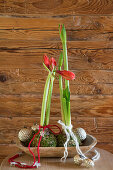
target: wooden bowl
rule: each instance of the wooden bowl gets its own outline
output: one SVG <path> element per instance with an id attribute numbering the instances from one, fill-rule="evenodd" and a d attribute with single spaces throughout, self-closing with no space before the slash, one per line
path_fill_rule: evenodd
<path id="1" fill-rule="evenodd" d="M 64 153 L 64 147 L 41 147 L 39 148 L 40 156 L 41 157 L 62 157 Z M 91 149 L 97 144 L 97 142 L 96 138 L 90 135 L 87 135 L 86 139 L 84 141 L 82 146 L 80 146 L 81 151 L 84 153 L 86 153 Z M 32 156 L 31 153 L 30 153 L 28 148 L 23 146 L 19 140 L 17 142 L 17 147 L 26 153 Z M 74 157 L 75 155 L 76 153 L 77 155 L 76 148 L 74 147 L 68 147 L 68 157 Z M 36 157 L 37 157 L 37 147 L 32 147 L 30 148 L 32 152 L 33 152 Z"/>

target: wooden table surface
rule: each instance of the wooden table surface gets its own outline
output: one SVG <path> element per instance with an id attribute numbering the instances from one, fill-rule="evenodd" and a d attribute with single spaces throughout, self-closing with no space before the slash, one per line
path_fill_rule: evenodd
<path id="1" fill-rule="evenodd" d="M 72 170 L 74 169 L 79 170 L 83 168 L 77 166 L 76 166 L 73 161 L 73 158 L 68 158 L 66 162 L 64 163 L 60 162 L 60 158 L 41 158 L 41 165 L 40 169 L 43 170 L 65 170 L 63 169 L 68 170 L 68 169 Z M 110 153 L 110 152 L 97 148 L 96 147 L 97 151 L 99 151 L 101 155 L 101 156 L 99 160 L 95 162 L 95 167 L 91 168 L 88 168 L 89 170 L 113 170 L 113 154 Z M 1 170 L 16 170 L 21 168 L 12 167 L 9 165 L 8 160 L 8 159 L 11 156 L 7 157 L 3 160 L 3 161 L 1 165 Z M 31 165 L 33 162 L 33 158 L 30 156 L 26 154 L 21 157 L 15 160 L 18 160 L 24 162 L 25 162 Z M 87 168 L 84 168 L 83 169 L 83 170 L 87 170 Z"/>

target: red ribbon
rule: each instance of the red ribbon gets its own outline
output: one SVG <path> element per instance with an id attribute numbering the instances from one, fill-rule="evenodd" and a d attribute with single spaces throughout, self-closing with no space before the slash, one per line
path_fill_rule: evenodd
<path id="1" fill-rule="evenodd" d="M 36 161 L 34 153 L 31 151 L 30 146 L 32 141 L 34 140 L 35 136 L 39 134 L 40 132 L 40 128 L 43 128 L 43 131 L 42 131 L 44 134 L 44 130 L 47 128 L 51 130 L 50 131 L 54 134 L 60 134 L 61 132 L 61 130 L 59 126 L 55 125 L 51 125 L 41 126 L 39 124 L 39 129 L 38 133 L 35 134 L 29 143 L 28 148 L 31 154 L 33 155 L 34 161 L 33 165 L 31 165 L 31 166 L 26 164 L 14 161 L 14 159 L 19 158 L 17 157 L 21 157 L 19 156 L 23 154 L 17 154 L 14 156 L 8 159 L 9 164 L 15 165 L 16 167 L 28 169 L 26 168 L 37 168 L 36 164 L 35 166 L 36 162 Z M 41 135 L 39 139 L 37 150 L 38 156 L 38 164 L 40 164 L 40 156 L 39 149 L 41 140 L 43 135 Z M 59 133 L 58 131 L 57 133 L 52 130 L 51 127 L 56 127 L 59 129 Z"/>

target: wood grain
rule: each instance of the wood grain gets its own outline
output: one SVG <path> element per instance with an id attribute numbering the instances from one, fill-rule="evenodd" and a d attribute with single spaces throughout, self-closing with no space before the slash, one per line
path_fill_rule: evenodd
<path id="1" fill-rule="evenodd" d="M 106 116 L 112 117 L 113 113 L 113 96 L 111 95 L 79 95 L 81 96 L 72 95 L 71 98 L 71 111 L 74 115 L 75 116 L 95 116 L 108 117 Z M 42 95 L 41 96 L 34 94 L 31 95 L 29 94 L 18 95 L 20 94 L 12 96 L 13 95 L 4 95 L 0 96 L 0 101 L 1 103 L 0 108 L 1 116 L 28 116 L 32 114 L 34 116 L 40 116 L 41 107 Z M 52 98 L 51 111 L 51 115 L 56 116 L 60 116 L 60 97 L 58 96 Z"/>
<path id="2" fill-rule="evenodd" d="M 19 50 L 32 49 L 30 50 L 37 49 L 52 49 L 56 50 L 57 48 L 57 50 L 62 48 L 61 42 L 59 41 L 41 41 L 33 40 L 35 41 L 31 40 L 20 40 L 12 39 L 14 40 L 8 39 L 7 40 L 1 39 L 0 44 L 0 50 L 3 51 L 1 50 L 6 50 L 10 52 L 13 50 L 15 51 Z M 83 40 L 81 41 L 68 41 L 67 43 L 68 47 L 68 51 L 70 49 L 89 49 L 93 50 L 98 49 L 96 50 L 104 49 L 102 50 L 108 49 L 112 49 L 113 46 L 111 45 L 113 44 L 112 41 L 87 41 Z M 111 38 L 112 40 L 112 37 Z"/>
<path id="3" fill-rule="evenodd" d="M 47 41 L 55 41 L 60 42 L 59 31 L 49 30 L 50 31 L 46 30 L 47 31 L 43 30 L 31 29 L 25 29 L 27 30 L 21 29 L 1 29 L 0 32 L 1 39 L 12 39 L 16 40 L 18 36 L 18 40 L 32 40 L 43 41 L 44 39 L 45 43 Z M 95 30 L 89 29 L 91 30 L 79 30 L 67 31 L 67 41 L 98 41 L 105 41 L 112 40 L 113 34 L 113 32 L 107 32 L 99 30 Z"/>
<path id="4" fill-rule="evenodd" d="M 70 15 L 87 14 L 112 14 L 113 9 L 112 4 L 113 6 L 113 2 L 111 0 L 105 1 L 107 0 L 102 0 L 98 1 L 94 0 L 91 1 L 85 0 L 72 1 L 66 0 L 65 1 L 59 0 L 54 1 L 50 0 L 45 0 L 47 1 L 41 0 L 37 1 L 33 0 L 24 1 L 24 0 L 19 1 L 17 0 L 6 0 L 5 3 L 5 13 L 12 14 L 12 13 L 19 14 L 26 14 L 24 13 L 31 14 L 37 14 L 38 16 L 57 15 Z"/>
<path id="5" fill-rule="evenodd" d="M 42 83 L 43 86 L 47 77 L 48 73 L 44 68 L 41 62 L 40 67 L 42 68 L 33 69 L 29 68 L 31 69 L 6 69 L 4 70 L 0 69 L 0 80 L 1 84 L 9 83 L 26 82 Z M 89 85 L 103 84 L 112 84 L 113 82 L 113 71 L 109 70 L 81 70 L 77 70 L 69 69 L 74 72 L 76 76 L 75 80 L 71 81 L 71 84 L 82 85 L 89 84 Z M 58 80 L 56 79 L 55 78 L 55 83 L 58 84 Z M 60 75 L 56 74 L 56 78 L 57 77 Z M 38 65 L 37 63 L 37 67 L 39 67 Z M 74 68 L 74 63 L 73 66 Z"/>
<path id="6" fill-rule="evenodd" d="M 28 93 L 29 94 L 43 94 L 44 86 L 44 82 L 35 82 L 31 81 L 29 82 L 19 81 L 15 82 L 15 80 L 7 80 L 5 79 L 6 75 L 2 74 L 0 77 L 3 77 L 1 78 L 0 89 L 0 94 L 3 95 L 19 95 Z M 74 95 L 94 95 L 98 94 L 107 95 L 113 95 L 113 85 L 112 83 L 108 84 L 97 83 L 91 84 L 86 83 L 84 84 L 76 84 L 76 82 L 72 82 L 70 86 L 71 94 Z M 59 93 L 59 86 L 57 81 L 55 82 L 54 83 L 53 94 L 56 95 L 60 94 Z M 3 82 L 4 80 L 4 84 Z"/>
<path id="7" fill-rule="evenodd" d="M 4 7 L 5 9 L 4 0 L 1 0 L 0 3 L 0 13 L 4 13 L 5 11 L 5 10 Z"/>
<path id="8" fill-rule="evenodd" d="M 14 14 L 12 13 L 25 14 L 26 12 L 26 4 L 24 0 L 18 0 L 20 1 L 16 0 L 7 0 L 3 3 L 5 3 L 5 13 L 10 13 Z"/>
<path id="9" fill-rule="evenodd" d="M 65 17 L 61 16 L 53 17 L 38 17 L 38 18 L 34 15 L 7 15 L 10 17 L 8 17 L 5 15 L 4 15 L 0 17 L 0 29 L 11 30 L 37 30 L 54 31 L 58 31 L 58 28 L 59 24 L 64 24 L 66 28 L 67 31 L 81 30 L 97 30 L 108 32 L 112 32 L 113 30 L 113 24 L 112 19 L 113 21 L 113 16 L 111 15 L 107 16 L 97 15 L 99 16 L 93 15 L 88 15 L 76 16 L 78 15 L 72 16 L 66 15 Z M 2 7 L 1 10 L 3 9 Z"/>
<path id="10" fill-rule="evenodd" d="M 5 48 L 1 48 L 0 55 L 0 60 L 1 66 L 0 64 L 0 69 L 9 69 L 7 68 L 14 69 L 26 68 L 37 69 L 42 69 L 43 56 L 45 53 L 50 57 L 54 57 L 58 63 L 58 56 L 60 55 L 60 51 L 59 50 L 47 49 L 39 49 L 29 48 L 25 50 L 26 49 L 19 49 L 13 48 L 9 49 Z M 72 70 L 78 69 L 101 70 L 113 70 L 113 58 L 112 60 L 113 53 L 113 49 L 97 49 L 93 50 L 81 49 L 68 49 L 69 65 L 69 69 Z"/>

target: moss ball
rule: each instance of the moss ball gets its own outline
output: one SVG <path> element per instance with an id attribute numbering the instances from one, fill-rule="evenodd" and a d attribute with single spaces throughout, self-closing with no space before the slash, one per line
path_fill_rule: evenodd
<path id="1" fill-rule="evenodd" d="M 40 147 L 56 147 L 57 145 L 57 141 L 56 137 L 49 129 L 45 129 L 44 134 L 42 138 L 40 143 Z M 36 136 L 31 144 L 32 147 L 37 147 L 38 145 L 39 139 L 42 132 L 42 128 L 40 132 L 37 136 L 36 134 Z"/>
<path id="2" fill-rule="evenodd" d="M 39 146 L 44 147 L 56 147 L 57 145 L 57 140 L 54 134 L 50 133 L 49 134 L 45 134 L 43 138 L 42 136 L 41 145 Z"/>
<path id="3" fill-rule="evenodd" d="M 62 133 L 58 135 L 57 136 L 57 142 L 59 147 L 63 147 L 65 142 L 66 142 L 67 138 L 65 133 L 63 130 Z M 73 139 L 71 137 L 68 143 L 68 147 L 71 147 L 76 146 L 76 145 Z M 80 146 L 81 144 L 81 142 L 79 137 L 77 135 L 77 139 Z M 74 134 L 76 135 L 75 131 Z"/>

